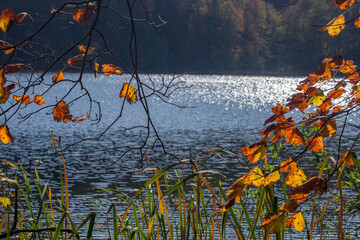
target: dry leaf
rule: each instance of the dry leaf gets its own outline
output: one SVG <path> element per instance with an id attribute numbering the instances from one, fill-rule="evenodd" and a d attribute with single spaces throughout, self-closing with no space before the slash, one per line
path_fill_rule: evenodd
<path id="1" fill-rule="evenodd" d="M 320 28 L 319 31 L 320 32 L 324 32 L 322 31 L 328 30 L 328 34 L 331 36 L 335 36 L 339 34 L 341 31 L 341 30 L 345 28 L 345 19 L 344 15 L 341 15 L 331 20 L 327 25 Z"/>
<path id="2" fill-rule="evenodd" d="M 8 127 L 6 126 L 8 125 L 2 125 L 0 128 L 0 137 L 1 141 L 5 144 L 8 144 L 10 142 L 14 142 L 14 139 L 11 134 Z"/>
<path id="3" fill-rule="evenodd" d="M 53 113 L 54 119 L 54 120 L 59 122 L 62 121 L 65 123 L 69 120 L 73 119 L 72 118 L 72 115 L 70 115 L 70 112 L 67 104 L 63 101 L 62 101 L 58 103 L 54 109 L 54 115 Z"/>
<path id="4" fill-rule="evenodd" d="M 135 88 L 129 84 L 127 83 L 123 83 L 123 86 L 120 93 L 120 98 L 126 98 L 129 103 L 132 103 L 138 101 L 137 94 L 137 92 Z"/>
<path id="5" fill-rule="evenodd" d="M 52 77 L 52 80 L 54 84 L 62 80 L 63 80 L 64 76 L 62 71 L 58 72 L 57 74 Z"/>
<path id="6" fill-rule="evenodd" d="M 296 231 L 300 232 L 304 230 L 303 229 L 305 225 L 305 221 L 303 216 L 301 212 L 299 212 L 290 217 L 286 218 L 285 223 L 285 227 L 289 228 L 293 228 L 294 227 Z"/>
<path id="7" fill-rule="evenodd" d="M 265 229 L 269 229 L 268 230 L 270 234 L 279 232 L 281 228 L 283 228 L 285 220 L 285 217 L 282 213 L 282 215 L 275 213 L 273 213 L 266 216 L 265 215 L 265 220 L 262 224 L 261 226 Z"/>
<path id="8" fill-rule="evenodd" d="M 279 211 L 282 212 L 287 212 L 294 213 L 298 207 L 299 205 L 297 201 L 291 200 L 287 200 L 289 201 L 284 202 L 282 206 L 280 207 Z"/>
<path id="9" fill-rule="evenodd" d="M 84 58 L 85 54 L 82 54 L 75 56 L 67 60 L 67 64 L 71 66 L 74 66 Z"/>
<path id="10" fill-rule="evenodd" d="M 33 102 L 39 105 L 45 104 L 46 103 L 45 99 L 41 96 L 40 95 L 36 95 L 33 99 Z"/>
<path id="11" fill-rule="evenodd" d="M 0 27 L 3 32 L 8 32 L 11 28 L 13 24 L 14 24 L 16 19 L 13 10 L 9 8 L 4 8 L 2 12 L 0 18 Z"/>

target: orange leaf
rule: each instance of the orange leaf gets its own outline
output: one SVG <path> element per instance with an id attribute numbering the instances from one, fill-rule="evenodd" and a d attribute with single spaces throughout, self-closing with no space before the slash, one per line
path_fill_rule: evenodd
<path id="1" fill-rule="evenodd" d="M 14 46 L 4 41 L 0 40 L 0 49 L 11 47 Z M 10 49 L 3 50 L 4 54 L 8 54 L 14 51 L 14 48 L 10 48 Z"/>
<path id="2" fill-rule="evenodd" d="M 14 142 L 14 139 L 11 134 L 7 125 L 2 125 L 0 128 L 0 137 L 1 141 L 5 144 L 8 144 L 10 142 Z"/>
<path id="3" fill-rule="evenodd" d="M 244 156 L 248 156 L 248 158 L 249 162 L 254 163 L 255 163 L 261 159 L 266 159 L 267 157 L 266 150 L 266 146 L 264 142 L 257 142 L 259 143 L 255 143 L 249 146 L 243 147 L 242 149 L 242 153 Z"/>
<path id="4" fill-rule="evenodd" d="M 85 54 L 81 54 L 79 55 L 78 55 L 69 59 L 68 58 L 67 64 L 71 66 L 74 66 L 84 58 Z"/>
<path id="5" fill-rule="evenodd" d="M 115 73 L 118 75 L 120 75 L 124 72 L 119 68 L 118 67 L 115 71 Z"/>
<path id="6" fill-rule="evenodd" d="M 356 71 L 356 67 L 358 66 L 354 65 L 354 64 L 352 60 L 346 60 L 344 64 L 342 65 L 341 66 L 339 70 L 341 72 L 347 76 L 353 75 Z"/>
<path id="7" fill-rule="evenodd" d="M 6 76 L 5 78 L 4 68 L 0 68 L 0 84 L 5 85 L 7 81 Z"/>
<path id="8" fill-rule="evenodd" d="M 305 175 L 303 170 L 299 168 L 295 169 L 297 170 L 294 170 L 288 174 L 289 175 L 285 178 L 284 182 L 288 185 L 292 187 L 296 187 L 304 183 L 306 180 L 307 179 Z"/>
<path id="9" fill-rule="evenodd" d="M 323 136 L 319 136 L 317 137 L 313 136 L 306 142 L 306 146 L 310 148 L 311 152 L 319 152 L 321 150 L 322 153 L 324 150 Z"/>
<path id="10" fill-rule="evenodd" d="M 346 151 L 348 152 L 345 152 L 339 160 L 338 163 L 339 164 L 344 163 L 342 162 L 347 161 L 347 165 L 349 166 L 350 165 L 355 165 L 355 163 L 353 157 L 352 152 Z"/>
<path id="11" fill-rule="evenodd" d="M 87 49 L 84 45 L 79 45 L 78 47 L 79 51 L 85 53 Z M 88 50 L 88 54 L 91 54 L 95 49 L 96 48 L 89 47 Z"/>
<path id="12" fill-rule="evenodd" d="M 61 71 L 59 72 L 55 75 L 52 77 L 52 80 L 54 84 L 62 80 L 63 80 L 64 76 L 63 77 L 63 72 Z"/>
<path id="13" fill-rule="evenodd" d="M 108 76 L 115 72 L 117 68 L 115 65 L 111 64 L 103 64 L 102 67 L 102 72 L 107 76 Z"/>
<path id="14" fill-rule="evenodd" d="M 270 234 L 279 232 L 281 228 L 283 228 L 285 220 L 285 217 L 282 213 L 282 215 L 275 213 L 273 213 L 266 216 L 265 215 L 265 220 L 262 224 L 261 226 L 265 229 L 269 229 L 268 230 Z"/>
<path id="15" fill-rule="evenodd" d="M 284 107 L 279 104 L 277 104 L 277 106 L 272 108 L 274 115 L 266 120 L 264 124 L 265 126 L 268 123 L 275 121 L 278 122 L 282 122 L 286 121 L 286 119 L 283 115 L 291 111 L 285 107 Z"/>
<path id="16" fill-rule="evenodd" d="M 333 3 L 334 6 L 338 7 L 342 10 L 345 10 L 351 6 L 355 3 L 355 0 L 334 0 Z"/>
<path id="17" fill-rule="evenodd" d="M 304 230 L 303 229 L 305 225 L 305 221 L 303 216 L 301 212 L 299 212 L 290 217 L 286 218 L 285 223 L 285 227 L 289 228 L 293 228 L 294 227 L 296 231 L 300 232 Z"/>
<path id="18" fill-rule="evenodd" d="M 285 130 L 287 136 L 286 138 L 286 142 L 289 143 L 293 142 L 296 146 L 300 146 L 301 144 L 305 143 L 305 140 L 303 135 L 296 127 L 292 126 L 293 127 L 289 127 L 286 129 Z"/>
<path id="19" fill-rule="evenodd" d="M 31 101 L 30 97 L 28 96 L 30 95 L 25 95 L 21 96 L 13 95 L 13 99 L 17 101 L 21 101 L 19 100 L 23 101 L 21 103 L 28 105 Z"/>
<path id="20" fill-rule="evenodd" d="M 289 158 L 289 159 L 281 163 L 279 171 L 281 172 L 285 172 L 288 173 L 296 170 L 297 168 L 297 163 L 292 160 L 292 158 Z"/>
<path id="21" fill-rule="evenodd" d="M 123 83 L 123 86 L 120 93 L 120 98 L 126 98 L 129 103 L 132 103 L 138 101 L 137 96 L 137 92 L 135 88 L 129 84 L 127 83 Z"/>
<path id="22" fill-rule="evenodd" d="M 72 119 L 72 115 L 70 115 L 70 112 L 67 104 L 63 101 L 62 101 L 58 103 L 54 109 L 54 115 L 53 113 L 54 119 L 54 120 L 59 122 L 63 120 L 64 123 L 68 122 L 67 121 Z"/>
<path id="23" fill-rule="evenodd" d="M 7 8 L 3 10 L 0 17 L 0 27 L 3 32 L 8 32 L 14 23 L 16 19 L 15 20 L 15 15 L 12 9 L 8 8 Z"/>
<path id="24" fill-rule="evenodd" d="M 25 65 L 20 63 L 16 64 L 9 64 L 5 66 L 4 71 L 5 74 L 11 74 L 16 72 L 21 71 L 24 69 Z"/>
<path id="25" fill-rule="evenodd" d="M 331 91 L 327 94 L 328 99 L 329 98 L 336 99 L 340 97 L 345 91 L 344 89 L 335 89 Z"/>
<path id="26" fill-rule="evenodd" d="M 357 17 L 354 23 L 354 24 L 356 28 L 360 28 L 360 17 Z M 360 13 L 360 9 L 358 14 L 359 16 Z"/>
<path id="27" fill-rule="evenodd" d="M 45 104 L 46 103 L 45 99 L 41 96 L 40 95 L 36 95 L 33 99 L 33 102 L 39 105 Z"/>
<path id="28" fill-rule="evenodd" d="M 289 201 L 284 202 L 282 206 L 280 207 L 279 211 L 282 212 L 287 212 L 294 213 L 298 207 L 299 205 L 297 201 L 291 200 L 287 200 Z"/>
<path id="29" fill-rule="evenodd" d="M 89 115 L 87 112 L 85 115 L 77 117 L 71 119 L 72 122 L 76 123 L 81 122 L 87 119 Z"/>
<path id="30" fill-rule="evenodd" d="M 79 10 L 74 10 L 73 13 L 73 19 L 78 22 L 81 22 L 84 18 L 85 14 L 85 10 L 81 9 L 77 9 Z"/>

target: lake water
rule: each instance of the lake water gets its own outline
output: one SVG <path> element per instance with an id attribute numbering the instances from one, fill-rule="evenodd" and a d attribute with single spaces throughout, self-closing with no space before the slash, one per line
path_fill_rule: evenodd
<path id="1" fill-rule="evenodd" d="M 190 157 L 201 151 L 215 149 L 225 149 L 239 154 L 242 147 L 259 139 L 258 131 L 263 129 L 263 122 L 272 115 L 271 107 L 279 103 L 284 104 L 288 96 L 295 91 L 296 84 L 304 78 L 287 77 L 193 75 L 179 77 L 179 86 L 186 87 L 174 92 L 167 101 L 186 108 L 180 108 L 167 104 L 155 97 L 148 100 L 151 116 L 159 134 L 165 144 L 166 150 L 181 159 Z M 139 147 L 142 143 L 140 133 L 136 129 L 124 132 L 124 127 L 129 128 L 144 122 L 145 115 L 139 103 L 131 104 L 126 103 L 123 117 L 98 141 L 87 141 L 67 149 L 65 155 L 68 171 L 71 195 L 71 210 L 85 217 L 91 211 L 104 213 L 108 209 L 97 206 L 95 202 L 108 203 L 108 194 L 97 188 L 102 187 L 112 188 L 116 185 L 123 191 L 129 193 L 146 181 L 143 173 L 139 173 L 140 158 L 138 152 L 133 152 L 120 158 L 128 147 Z M 101 101 L 102 121 L 95 125 L 90 120 L 80 123 L 56 123 L 52 115 L 42 111 L 23 122 L 13 117 L 8 125 L 16 141 L 6 146 L 0 144 L 1 158 L 15 163 L 19 162 L 30 171 L 35 167 L 40 171 L 42 179 L 46 181 L 53 175 L 52 186 L 59 178 L 59 167 L 62 163 L 60 157 L 56 155 L 50 137 L 50 128 L 56 136 L 62 135 L 62 144 L 64 148 L 79 140 L 76 136 L 89 137 L 96 137 L 118 116 L 123 100 L 118 98 L 124 79 L 117 76 L 100 76 L 96 78 L 91 74 L 86 74 L 84 84 L 92 94 L 93 99 Z M 231 156 L 224 156 L 224 159 L 213 157 L 207 160 L 207 166 L 211 169 L 218 170 L 233 180 L 240 176 L 244 170 L 238 159 Z M 164 167 L 178 160 L 174 157 L 162 154 L 161 147 L 155 150 L 147 152 L 149 167 Z M 71 85 L 64 82 L 55 89 L 44 95 L 48 105 L 56 103 L 55 92 L 59 97 L 67 91 Z M 87 101 L 85 100 L 70 106 L 71 115 L 80 116 L 89 111 Z M 143 75 L 142 80 L 151 85 L 150 76 L 155 85 L 159 85 L 163 80 L 168 81 L 173 76 Z M 23 111 L 30 112 L 39 108 L 33 104 Z M 80 94 L 78 89 L 64 101 Z M 75 75 L 65 73 L 65 78 L 72 79 Z M 41 94 L 44 89 L 39 89 L 36 93 Z"/>

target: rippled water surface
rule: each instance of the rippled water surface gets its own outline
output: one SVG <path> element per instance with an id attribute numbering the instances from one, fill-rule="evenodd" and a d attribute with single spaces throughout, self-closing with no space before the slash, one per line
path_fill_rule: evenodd
<path id="1" fill-rule="evenodd" d="M 258 131 L 262 129 L 263 123 L 271 114 L 271 107 L 279 103 L 285 103 L 286 98 L 295 90 L 297 82 L 303 78 L 287 77 L 276 77 L 187 75 L 177 79 L 184 82 L 179 86 L 190 86 L 174 92 L 168 101 L 184 108 L 180 108 L 164 103 L 158 98 L 150 98 L 149 103 L 152 119 L 167 150 L 180 158 L 187 158 L 201 151 L 213 149 L 227 149 L 239 154 L 242 147 L 258 139 Z M 144 114 L 139 103 L 126 104 L 122 119 L 111 128 L 100 141 L 87 141 L 66 150 L 65 155 L 68 171 L 71 193 L 72 211 L 84 216 L 93 211 L 106 212 L 94 202 L 106 202 L 108 195 L 97 187 L 112 187 L 116 184 L 122 191 L 130 192 L 145 181 L 144 174 L 136 172 L 140 163 L 138 154 L 127 155 L 119 160 L 126 146 L 139 146 L 141 142 L 137 131 L 123 131 L 125 127 L 129 128 L 144 122 Z M 79 123 L 58 123 L 54 121 L 52 115 L 42 111 L 23 122 L 14 118 L 8 125 L 16 141 L 6 146 L 1 145 L 1 157 L 13 162 L 20 162 L 31 171 L 36 166 L 45 182 L 53 174 L 52 184 L 56 184 L 59 177 L 60 156 L 56 155 L 50 137 L 49 130 L 53 129 L 55 136 L 62 135 L 62 144 L 66 145 L 78 141 L 76 136 L 95 137 L 107 127 L 118 115 L 123 101 L 118 97 L 123 81 L 120 77 L 95 77 L 87 75 L 84 84 L 93 93 L 92 98 L 101 101 L 102 121 L 94 126 L 90 121 Z M 210 158 L 207 162 L 207 167 L 220 171 L 232 180 L 240 176 L 243 169 L 236 158 L 227 155 L 224 159 Z M 160 151 L 147 154 L 150 167 L 164 167 L 177 160 L 169 155 L 164 156 Z M 88 102 L 85 100 L 70 107 L 71 113 L 75 116 L 84 115 L 88 110 Z M 159 84 L 164 76 L 166 82 L 172 76 L 150 75 L 154 84 Z M 51 104 L 56 102 L 53 91 L 43 97 Z M 65 83 L 55 93 L 64 94 L 70 86 Z M 149 77 L 144 75 L 142 79 L 150 84 Z M 29 106 L 28 113 L 38 106 Z M 42 160 L 42 164 L 37 163 L 36 160 Z M 69 73 L 66 77 L 71 78 Z"/>

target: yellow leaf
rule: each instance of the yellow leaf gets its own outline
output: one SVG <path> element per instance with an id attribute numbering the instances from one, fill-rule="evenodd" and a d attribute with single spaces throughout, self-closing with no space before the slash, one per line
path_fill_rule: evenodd
<path id="1" fill-rule="evenodd" d="M 135 88 L 129 84 L 127 83 L 123 83 L 123 86 L 120 93 L 120 98 L 126 98 L 129 103 L 132 103 L 138 101 L 137 96 L 137 92 Z"/>
<path id="2" fill-rule="evenodd" d="M 8 144 L 10 142 L 14 142 L 14 139 L 11 134 L 8 127 L 6 126 L 8 125 L 2 125 L 0 128 L 0 137 L 1 141 L 5 144 Z"/>
<path id="3" fill-rule="evenodd" d="M 28 96 L 30 95 L 25 95 L 21 96 L 13 95 L 13 99 L 17 101 L 20 101 L 21 99 L 21 103 L 28 105 L 31 101 L 30 97 Z"/>
<path id="4" fill-rule="evenodd" d="M 345 28 L 345 19 L 344 15 L 341 15 L 331 20 L 327 25 L 320 28 L 319 31 L 320 32 L 324 32 L 322 31 L 328 30 L 328 34 L 331 36 L 335 36 L 339 34 L 341 31 L 341 30 Z"/>
<path id="5" fill-rule="evenodd" d="M 9 206 L 10 204 L 11 203 L 9 198 L 5 197 L 0 197 L 0 204 L 5 207 Z"/>
<path id="6" fill-rule="evenodd" d="M 312 104 L 318 107 L 322 104 L 326 97 L 325 96 L 321 91 L 320 93 L 318 93 L 310 98 L 307 103 L 308 105 Z"/>
<path id="7" fill-rule="evenodd" d="M 272 185 L 277 182 L 280 178 L 280 176 L 279 171 L 276 171 L 268 175 L 265 179 L 265 181 L 264 186 L 271 185 Z"/>
<path id="8" fill-rule="evenodd" d="M 302 169 L 298 168 L 297 169 L 288 174 L 288 175 L 284 181 L 286 184 L 292 187 L 296 187 L 302 184 L 306 181 L 307 178 Z"/>
<path id="9" fill-rule="evenodd" d="M 296 231 L 300 232 L 304 230 L 303 229 L 305 225 L 305 221 L 303 216 L 301 212 L 299 212 L 290 217 L 286 218 L 285 223 L 285 227 L 289 228 L 293 228 L 294 227 Z"/>
<path id="10" fill-rule="evenodd" d="M 259 167 L 254 167 L 251 171 L 249 175 L 249 178 L 253 185 L 256 187 L 264 186 L 265 182 L 265 179 L 263 174 Z"/>

